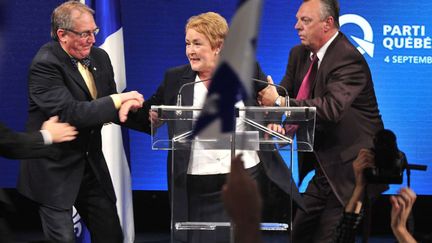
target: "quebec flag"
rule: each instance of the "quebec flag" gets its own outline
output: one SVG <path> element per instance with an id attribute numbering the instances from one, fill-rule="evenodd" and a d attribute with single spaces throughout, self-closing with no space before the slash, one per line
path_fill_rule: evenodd
<path id="1" fill-rule="evenodd" d="M 203 108 L 193 130 L 193 136 L 199 135 L 203 137 L 213 137 L 234 131 L 235 117 L 235 109 L 234 105 L 241 100 L 246 100 L 252 95 L 252 76 L 254 69 L 256 47 L 256 43 L 259 27 L 262 4 L 261 0 L 246 0 L 240 2 L 235 15 L 231 23 L 229 32 L 224 42 L 224 46 L 222 50 L 218 66 L 213 76 Z"/>
<path id="2" fill-rule="evenodd" d="M 123 232 L 124 239 L 124 243 L 133 243 L 135 238 L 131 181 L 129 166 L 123 145 L 121 127 L 115 124 L 104 125 L 102 132 L 102 143 L 103 151 L 111 176 L 117 199 L 117 210 Z M 125 64 L 123 42 L 123 30 L 121 25 L 120 4 L 120 0 L 80 0 L 84 3 L 91 7 L 95 12 L 95 21 L 100 29 L 99 33 L 96 37 L 96 44 L 107 52 L 111 60 L 114 71 L 114 77 L 117 87 L 117 92 L 121 93 L 126 87 L 126 79 Z M 91 242 L 85 236 L 85 242 Z M 85 230 L 84 226 L 81 232 L 85 234 Z"/>

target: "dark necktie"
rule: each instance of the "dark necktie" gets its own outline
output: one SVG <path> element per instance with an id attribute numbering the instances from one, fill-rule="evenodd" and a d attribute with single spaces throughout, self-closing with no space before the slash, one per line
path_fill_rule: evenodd
<path id="1" fill-rule="evenodd" d="M 311 58 L 311 63 L 309 68 L 303 80 L 296 98 L 298 100 L 302 100 L 309 99 L 311 94 L 310 94 L 312 83 L 315 80 L 317 72 L 318 66 L 318 57 L 314 53 Z"/>
<path id="2" fill-rule="evenodd" d="M 72 57 L 71 56 L 71 61 L 74 67 L 77 68 L 78 68 L 78 62 L 80 62 L 84 67 L 88 68 L 90 66 L 91 62 L 89 57 L 83 58 L 84 59 L 79 59 Z"/>

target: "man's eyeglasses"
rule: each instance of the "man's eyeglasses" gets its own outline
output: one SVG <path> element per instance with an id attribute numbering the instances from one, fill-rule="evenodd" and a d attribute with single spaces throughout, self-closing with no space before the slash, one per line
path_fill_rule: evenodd
<path id="1" fill-rule="evenodd" d="M 71 29 L 65 29 L 63 30 L 68 31 L 77 35 L 81 38 L 83 39 L 88 38 L 93 34 L 95 37 L 99 32 L 99 28 L 97 28 L 92 31 L 88 31 L 78 32 Z"/>

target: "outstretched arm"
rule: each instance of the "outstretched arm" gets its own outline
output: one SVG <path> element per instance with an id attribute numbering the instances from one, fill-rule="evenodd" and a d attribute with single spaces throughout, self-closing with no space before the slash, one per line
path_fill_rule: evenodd
<path id="1" fill-rule="evenodd" d="M 261 243 L 260 223 L 261 217 L 261 200 L 256 182 L 247 172 L 244 167 L 243 161 L 240 155 L 231 161 L 231 171 L 227 178 L 226 184 L 223 186 L 222 196 L 225 207 L 233 222 L 235 229 L 234 234 L 236 243 Z"/>
<path id="2" fill-rule="evenodd" d="M 372 167 L 374 163 L 374 155 L 370 150 L 366 149 L 361 149 L 357 157 L 352 164 L 355 177 L 355 187 L 349 201 L 346 205 L 343 215 L 336 229 L 334 236 L 333 242 L 335 243 L 344 242 L 342 243 L 351 242 L 355 242 L 355 234 L 358 227 L 360 223 L 362 218 L 361 209 L 362 209 L 364 193 L 366 185 L 363 172 L 365 168 Z"/>
<path id="3" fill-rule="evenodd" d="M 0 124 L 0 155 L 12 159 L 21 159 L 53 156 L 53 153 L 46 144 L 65 142 L 73 140 L 78 133 L 74 127 L 66 123 L 61 123 L 58 121 L 58 117 L 51 117 L 50 119 L 44 122 L 41 129 L 47 133 L 48 141 L 45 141 L 41 131 L 30 132 L 30 133 L 15 132 L 5 126 Z"/>

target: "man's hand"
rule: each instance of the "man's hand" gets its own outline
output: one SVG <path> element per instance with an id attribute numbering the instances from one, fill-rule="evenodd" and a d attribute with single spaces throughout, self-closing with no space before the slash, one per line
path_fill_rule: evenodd
<path id="1" fill-rule="evenodd" d="M 281 133 L 279 134 L 285 135 L 285 130 L 282 126 L 282 125 L 274 123 L 271 123 L 267 125 L 267 127 L 268 129 L 273 131 L 274 132 Z M 266 132 L 264 135 L 265 140 L 266 139 L 270 139 L 270 134 Z"/>
<path id="2" fill-rule="evenodd" d="M 143 103 L 135 99 L 131 99 L 123 103 L 118 112 L 119 116 L 120 122 L 126 122 L 126 121 L 128 117 L 129 111 L 133 111 L 134 112 L 138 110 L 138 109 L 142 107 Z"/>
<path id="3" fill-rule="evenodd" d="M 259 92 L 258 93 L 258 103 L 263 106 L 274 106 L 274 104 L 279 95 L 277 91 L 275 86 L 269 85 L 268 86 Z M 271 84 L 273 84 L 274 83 L 271 77 L 272 76 L 267 76 L 267 81 Z"/>
<path id="4" fill-rule="evenodd" d="M 119 94 L 119 96 L 121 99 L 121 106 L 119 110 L 119 118 L 121 122 L 126 122 L 128 115 L 129 111 L 136 111 L 143 106 L 143 104 L 145 100 L 143 96 L 143 95 L 136 91 L 129 91 L 131 92 L 127 92 Z"/>
<path id="5" fill-rule="evenodd" d="M 48 120 L 43 123 L 41 128 L 42 130 L 46 130 L 51 134 L 51 138 L 53 143 L 59 143 L 73 140 L 75 139 L 78 132 L 75 127 L 74 127 L 67 123 L 60 123 L 58 119 L 58 116 L 53 116 Z"/>
<path id="6" fill-rule="evenodd" d="M 144 99 L 143 95 L 136 91 L 129 91 L 131 92 L 127 92 L 119 94 L 119 95 L 121 99 L 121 103 L 123 104 L 128 101 L 131 100 L 136 100 L 140 104 L 142 105 L 144 101 Z"/>

